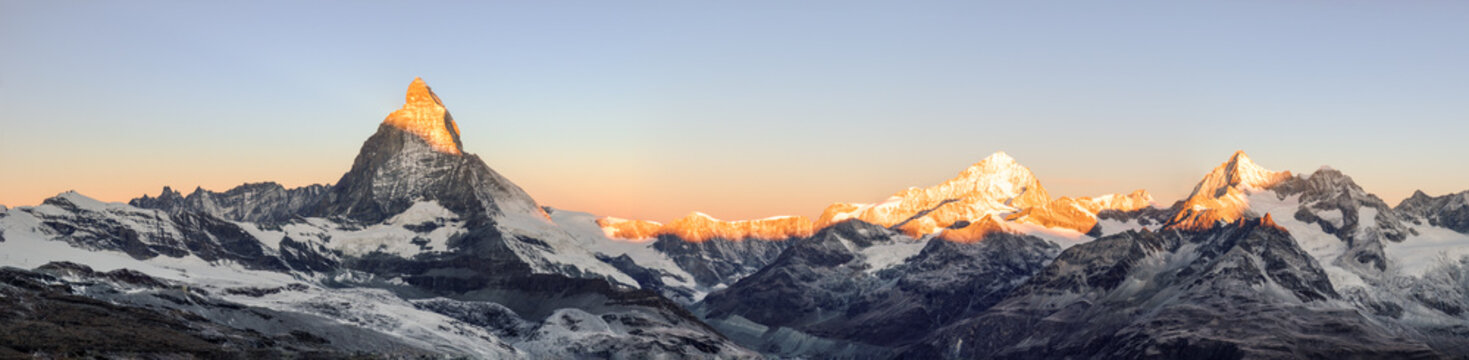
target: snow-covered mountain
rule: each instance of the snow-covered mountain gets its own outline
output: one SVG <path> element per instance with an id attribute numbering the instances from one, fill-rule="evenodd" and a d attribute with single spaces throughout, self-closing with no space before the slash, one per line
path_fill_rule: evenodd
<path id="1" fill-rule="evenodd" d="M 524 191 L 471 154 L 463 153 L 457 128 L 441 101 L 421 79 L 414 79 L 403 108 L 389 115 L 363 146 L 351 170 L 336 184 L 287 189 L 274 184 L 249 184 L 221 193 L 198 190 L 186 198 L 168 188 L 159 196 L 135 199 L 131 204 L 102 203 L 76 193 L 63 193 L 38 206 L 3 210 L 0 221 L 0 263 L 35 271 L 13 270 L 16 276 L 52 286 L 46 290 L 15 282 L 0 290 L 46 299 L 54 291 L 101 301 L 144 318 L 181 322 L 196 330 L 187 336 L 215 336 L 222 328 L 249 335 L 187 353 L 239 352 L 242 346 L 280 341 L 279 355 L 311 353 L 350 355 L 361 350 L 393 358 L 440 354 L 478 358 L 751 358 L 757 355 L 732 343 L 677 304 L 652 291 L 640 289 L 637 280 L 601 259 L 552 218 Z M 71 356 L 117 356 L 134 351 L 125 346 L 75 349 Z M 86 341 L 87 334 L 59 333 L 55 341 Z M 148 286 L 125 285 L 110 279 L 120 273 Z M 39 346 L 34 351 L 71 351 L 64 348 Z"/>
<path id="2" fill-rule="evenodd" d="M 1113 194 L 1095 198 L 1064 198 L 1053 200 L 1031 171 L 1004 152 L 997 152 L 964 170 L 954 178 L 928 188 L 911 188 L 898 192 L 879 204 L 862 204 L 840 203 L 829 206 L 817 221 L 818 228 L 851 218 L 900 230 L 913 237 L 937 233 L 994 215 L 1021 222 L 1088 233 L 1096 223 L 1097 213 L 1103 210 L 1134 210 L 1152 205 L 1152 198 L 1144 190 L 1127 195 Z"/>
<path id="3" fill-rule="evenodd" d="M 938 328 L 989 307 L 1041 267 L 1059 251 L 1059 247 L 1035 237 L 1008 231 L 993 232 L 977 242 L 959 242 L 930 237 L 915 240 L 899 232 L 853 218 L 825 228 L 811 239 L 794 244 L 769 266 L 729 287 L 713 293 L 692 308 L 710 323 L 744 345 L 784 356 L 809 357 L 882 357 L 900 354 L 902 348 Z"/>
<path id="4" fill-rule="evenodd" d="M 1130 231 L 1072 247 L 1002 301 L 978 315 L 936 332 L 903 355 L 907 358 L 1009 358 L 1040 359 L 1070 357 L 1081 358 L 1332 358 L 1341 357 L 1402 358 L 1435 357 L 1435 351 L 1421 340 L 1405 334 L 1403 328 L 1362 313 L 1335 291 L 1325 271 L 1269 216 L 1256 219 L 1242 219 L 1200 231 Z"/>
<path id="5" fill-rule="evenodd" d="M 640 246 L 617 246 L 598 251 L 623 271 L 637 276 L 644 287 L 657 290 L 679 302 L 689 304 L 702 299 L 704 295 L 731 285 L 771 264 L 787 249 L 820 239 L 819 232 L 853 220 L 889 229 L 914 244 L 931 236 L 962 243 L 977 242 L 991 231 L 1002 228 L 1009 232 L 1033 235 L 1066 247 L 1104 233 L 1099 214 L 1106 212 L 1129 212 L 1153 207 L 1152 196 L 1141 190 L 1126 195 L 1112 194 L 1095 197 L 1051 199 L 1031 172 L 1002 151 L 994 154 L 966 169 L 953 179 L 928 188 L 911 188 L 897 193 L 881 204 L 836 204 L 829 206 L 815 223 L 801 216 L 780 216 L 755 220 L 723 221 L 697 211 L 667 224 L 605 217 L 595 220 L 603 231 L 580 231 L 592 243 L 644 244 Z M 922 245 L 910 246 L 915 252 Z M 585 220 L 567 220 L 584 224 Z"/>
<path id="6" fill-rule="evenodd" d="M 815 221 L 796 215 L 726 222 L 698 212 L 665 224 L 546 207 L 462 146 L 464 139 L 442 101 L 421 79 L 412 81 L 402 107 L 386 117 L 337 184 L 288 188 L 267 181 L 220 191 L 197 189 L 186 195 L 170 188 L 123 203 L 105 203 L 71 191 L 32 206 L 0 209 L 0 299 L 0 357 L 313 358 L 518 358 L 735 359 L 773 357 L 865 359 L 911 358 L 1444 358 L 1469 354 L 1469 192 L 1433 197 L 1419 192 L 1393 208 L 1341 172 L 1326 167 L 1305 175 L 1267 170 L 1240 151 L 1205 175 L 1187 198 L 1161 208 L 1147 192 L 1052 199 L 1035 175 L 1004 152 L 990 155 L 942 184 L 899 191 L 883 202 L 831 204 Z"/>
<path id="7" fill-rule="evenodd" d="M 904 358 L 1057 358 L 1213 357 L 1306 358 L 1326 357 L 1425 358 L 1465 354 L 1469 345 L 1463 313 L 1466 287 L 1461 277 L 1469 260 L 1463 256 L 1468 237 L 1448 235 L 1448 229 L 1409 224 L 1377 197 L 1367 193 L 1340 172 L 1326 167 L 1305 178 L 1263 169 L 1241 152 L 1204 177 L 1191 196 L 1172 207 L 1168 216 L 1148 210 L 1115 216 L 1126 221 L 1170 219 L 1071 247 L 991 309 L 938 331 L 903 353 Z M 1429 267 L 1425 255 L 1448 256 Z"/>

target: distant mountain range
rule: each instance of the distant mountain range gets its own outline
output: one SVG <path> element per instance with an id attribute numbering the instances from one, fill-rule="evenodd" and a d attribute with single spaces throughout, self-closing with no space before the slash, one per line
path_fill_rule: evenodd
<path id="1" fill-rule="evenodd" d="M 815 220 L 797 216 L 726 222 L 698 212 L 667 224 L 546 208 L 475 155 L 464 153 L 458 127 L 438 96 L 419 78 L 409 85 L 404 106 L 386 117 L 337 184 L 287 188 L 275 183 L 247 184 L 221 192 L 198 189 L 187 195 L 171 189 L 123 203 L 102 203 L 72 191 L 33 205 L 0 212 L 0 357 L 243 358 L 508 358 L 729 359 L 786 358 L 840 359 L 1271 358 L 1469 358 L 1469 191 L 1436 197 L 1419 192 L 1393 207 L 1329 167 L 1304 176 L 1267 170 L 1239 151 L 1204 177 L 1186 199 L 1164 207 L 1145 192 L 1053 199 L 1032 172 L 1006 153 L 991 154 L 942 184 L 899 191 L 880 204 L 832 204 Z"/>

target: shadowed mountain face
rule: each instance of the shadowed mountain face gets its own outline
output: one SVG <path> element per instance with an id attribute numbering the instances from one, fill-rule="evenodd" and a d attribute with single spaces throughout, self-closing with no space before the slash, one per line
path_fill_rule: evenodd
<path id="1" fill-rule="evenodd" d="M 288 189 L 272 182 L 249 184 L 221 192 L 198 189 L 186 196 L 171 189 L 124 204 L 100 202 L 70 191 L 35 206 L 0 210 L 1 357 L 282 358 L 381 357 L 720 359 L 779 357 L 827 359 L 950 358 L 1436 358 L 1469 356 L 1469 195 L 1416 195 L 1394 208 L 1329 167 L 1305 176 L 1267 170 L 1240 151 L 1205 176 L 1189 197 L 1168 208 L 1155 207 L 1147 192 L 1051 199 L 1034 174 L 1002 152 L 982 160 L 943 184 L 900 191 L 879 204 L 833 204 L 816 220 L 790 216 L 725 222 L 697 212 L 667 225 L 542 207 L 516 185 L 463 147 L 458 127 L 441 100 L 421 79 L 414 79 L 402 108 L 387 116 L 337 183 Z"/>
<path id="2" fill-rule="evenodd" d="M 315 216 L 339 216 L 368 223 L 379 222 L 404 211 L 416 202 L 435 201 L 444 207 L 466 218 L 489 218 L 508 213 L 515 213 L 542 217 L 546 216 L 529 196 L 517 186 L 487 166 L 478 156 L 470 154 L 451 154 L 438 151 L 418 137 L 404 130 L 385 124 L 364 144 L 351 170 L 326 194 L 321 210 Z"/>
<path id="3" fill-rule="evenodd" d="M 1413 195 L 1399 204 L 1395 210 L 1401 214 L 1412 218 L 1417 222 L 1448 228 L 1461 233 L 1469 233 L 1469 191 L 1435 197 L 1429 196 L 1421 191 L 1416 191 Z"/>
<path id="4" fill-rule="evenodd" d="M 794 347 L 790 338 L 760 337 L 760 349 L 778 349 L 782 355 L 803 356 L 854 350 L 888 353 L 915 341 L 932 330 L 987 309 L 1036 271 L 1060 249 L 1035 237 L 1002 232 L 992 233 L 979 242 L 963 243 L 937 239 L 920 242 L 890 230 L 858 220 L 851 220 L 826 228 L 810 240 L 798 242 L 767 267 L 724 290 L 713 293 L 695 307 L 719 328 L 740 333 L 739 322 L 749 321 L 770 328 L 786 328 L 826 340 L 822 347 Z M 902 247 L 922 249 L 905 258 L 881 259 Z"/>
<path id="5" fill-rule="evenodd" d="M 1091 358 L 1323 358 L 1359 356 L 1382 358 L 1434 358 L 1436 353 L 1423 342 L 1405 338 L 1396 327 L 1382 324 L 1341 303 L 1321 267 L 1282 230 L 1268 219 L 1246 220 L 1200 232 L 1128 232 L 1072 247 L 997 305 L 980 314 L 934 333 L 902 357 L 907 358 L 968 358 L 983 357 L 1029 359 L 1074 357 Z"/>
<path id="6" fill-rule="evenodd" d="M 173 214 L 189 212 L 202 213 L 229 220 L 266 224 L 280 224 L 296 218 L 302 214 L 315 213 L 321 207 L 324 196 L 330 188 L 321 184 L 289 189 L 272 182 L 265 182 L 242 185 L 224 192 L 214 192 L 200 188 L 186 196 L 166 186 L 158 197 L 145 196 L 131 200 L 129 204 L 136 207 L 163 210 Z"/>

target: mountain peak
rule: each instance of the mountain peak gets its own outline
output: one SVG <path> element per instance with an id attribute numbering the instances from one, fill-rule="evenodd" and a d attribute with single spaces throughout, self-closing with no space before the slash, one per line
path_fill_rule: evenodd
<path id="1" fill-rule="evenodd" d="M 1235 152 L 1228 160 L 1217 167 L 1203 178 L 1169 223 L 1169 227 L 1197 230 L 1208 229 L 1220 221 L 1235 221 L 1241 217 L 1248 206 L 1247 192 L 1267 189 L 1292 177 L 1289 171 L 1274 172 L 1257 165 L 1241 150 Z"/>
<path id="2" fill-rule="evenodd" d="M 1003 151 L 997 151 L 989 156 L 982 160 L 982 162 L 990 162 L 1012 164 L 1016 162 L 1015 159 Z"/>
<path id="3" fill-rule="evenodd" d="M 1022 166 L 1012 157 L 1003 151 L 998 151 L 974 164 L 961 173 L 961 177 L 990 176 L 1000 176 L 1014 174 L 1021 172 L 1029 173 L 1029 170 Z"/>
<path id="4" fill-rule="evenodd" d="M 1235 152 L 1227 162 L 1212 172 L 1205 180 L 1217 180 L 1221 185 L 1234 186 L 1252 189 L 1265 189 L 1291 177 L 1290 171 L 1273 172 L 1257 164 L 1241 150 Z"/>
<path id="5" fill-rule="evenodd" d="M 1007 213 L 1049 202 L 1049 196 L 1030 170 L 1016 162 L 1014 158 L 1003 152 L 996 152 L 965 169 L 955 177 L 940 184 L 924 188 L 911 188 L 898 192 L 880 204 L 834 204 L 826 210 L 818 221 L 819 228 L 850 218 L 854 218 L 877 225 L 899 229 L 908 235 L 916 237 L 937 232 L 960 221 L 974 221 L 990 214 Z"/>
<path id="6" fill-rule="evenodd" d="M 1210 177 L 1223 177 L 1218 179 L 1226 182 L 1230 185 L 1240 186 L 1257 189 L 1263 189 L 1289 177 L 1289 172 L 1273 172 L 1258 165 L 1242 150 L 1237 150 L 1227 162 L 1210 174 Z"/>
<path id="7" fill-rule="evenodd" d="M 403 107 L 391 113 L 383 123 L 413 134 L 423 139 L 436 151 L 456 155 L 462 154 L 462 146 L 457 125 L 439 98 L 421 78 L 415 77 L 408 87 Z"/>

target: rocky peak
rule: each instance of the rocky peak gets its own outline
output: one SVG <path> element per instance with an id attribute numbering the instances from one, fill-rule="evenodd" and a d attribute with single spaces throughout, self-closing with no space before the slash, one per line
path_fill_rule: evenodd
<path id="1" fill-rule="evenodd" d="M 1420 190 L 1398 204 L 1394 209 L 1398 213 L 1409 217 L 1416 223 L 1421 224 L 1426 221 L 1430 225 L 1445 227 L 1463 233 L 1469 233 L 1469 191 L 1439 196 L 1432 196 L 1425 193 Z"/>
<path id="2" fill-rule="evenodd" d="M 1285 232 L 1289 231 L 1280 226 L 1275 222 L 1270 214 L 1266 213 L 1259 221 L 1259 225 L 1265 227 L 1273 228 Z"/>
<path id="3" fill-rule="evenodd" d="M 184 195 L 168 186 L 164 186 L 158 197 L 151 197 L 145 193 L 142 197 L 130 200 L 129 204 L 133 206 L 145 208 L 171 210 L 173 208 L 181 206 L 185 200 Z"/>
<path id="4" fill-rule="evenodd" d="M 1251 191 L 1264 190 L 1291 178 L 1291 173 L 1287 171 L 1275 172 L 1265 169 L 1254 162 L 1242 151 L 1237 151 L 1230 158 L 1205 176 L 1186 199 L 1166 226 L 1170 228 L 1189 230 L 1204 230 L 1212 227 L 1221 221 L 1232 222 L 1239 219 L 1248 207 L 1247 193 Z"/>
<path id="5" fill-rule="evenodd" d="M 351 169 L 332 187 L 315 216 L 340 216 L 366 222 L 382 221 L 408 208 L 417 202 L 433 201 L 467 219 L 482 219 L 480 215 L 530 217 L 529 221 L 502 221 L 501 224 L 522 224 L 543 230 L 550 225 L 549 216 L 520 188 L 492 169 L 477 156 L 461 152 L 457 126 L 439 99 L 421 79 L 416 79 L 409 87 L 404 107 L 393 112 L 380 124 L 378 132 L 365 141 Z"/>
<path id="6" fill-rule="evenodd" d="M 462 153 L 462 145 L 457 125 L 439 98 L 422 79 L 416 77 L 409 86 L 402 108 L 391 113 L 382 123 L 418 136 L 428 143 L 435 151 L 457 155 Z"/>
<path id="7" fill-rule="evenodd" d="M 1258 165 L 1241 150 L 1234 153 L 1229 160 L 1211 172 L 1194 192 L 1198 193 L 1202 189 L 1211 189 L 1218 194 L 1222 188 L 1231 187 L 1249 189 L 1264 189 L 1290 178 L 1292 174 L 1288 171 L 1273 172 Z"/>

